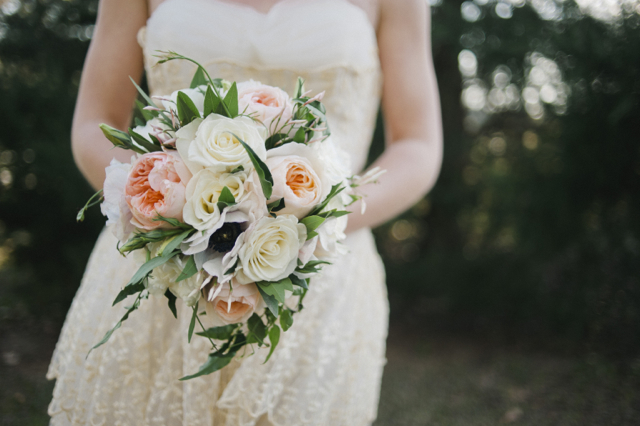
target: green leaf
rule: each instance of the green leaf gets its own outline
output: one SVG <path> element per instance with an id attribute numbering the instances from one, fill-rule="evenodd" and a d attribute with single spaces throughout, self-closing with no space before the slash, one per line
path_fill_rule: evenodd
<path id="1" fill-rule="evenodd" d="M 232 134 L 243 146 L 247 152 L 253 164 L 260 179 L 261 186 L 265 197 L 268 201 L 272 194 L 272 189 L 274 182 L 271 174 L 267 166 L 247 144 L 242 140 L 234 134 Z"/>
<path id="2" fill-rule="evenodd" d="M 186 376 L 179 379 L 181 381 L 189 380 L 201 376 L 210 374 L 223 368 L 229 364 L 235 355 L 235 352 L 231 352 L 226 354 L 219 353 L 221 352 L 219 351 L 209 354 L 207 361 L 199 368 L 198 372 L 192 375 Z"/>
<path id="3" fill-rule="evenodd" d="M 207 90 L 205 95 L 204 104 L 204 118 L 211 114 L 216 112 L 220 105 L 221 101 L 219 97 L 215 94 L 211 87 L 212 86 L 207 86 Z"/>
<path id="4" fill-rule="evenodd" d="M 291 311 L 288 309 L 284 309 L 280 316 L 280 324 L 282 327 L 282 329 L 285 333 L 293 324 L 293 319 Z"/>
<path id="5" fill-rule="evenodd" d="M 218 89 L 224 89 L 225 85 L 225 82 L 230 88 L 230 84 L 231 83 L 227 82 L 221 78 L 216 78 L 211 80 L 211 84 L 217 88 Z"/>
<path id="6" fill-rule="evenodd" d="M 159 146 L 154 144 L 130 128 L 129 129 L 129 133 L 132 138 L 136 143 L 144 148 L 147 152 L 151 152 L 162 151 L 162 148 Z"/>
<path id="7" fill-rule="evenodd" d="M 153 220 L 154 221 L 163 221 L 171 225 L 176 228 L 181 228 L 187 230 L 193 230 L 194 228 L 187 224 L 183 223 L 178 220 L 174 218 L 169 218 L 161 216 L 163 215 L 158 214 Z"/>
<path id="8" fill-rule="evenodd" d="M 118 249 L 122 254 L 143 248 L 149 243 L 160 242 L 165 241 L 165 244 L 183 231 L 180 229 L 157 229 L 145 232 L 137 232 L 122 246 Z M 164 253 L 160 252 L 160 256 Z M 186 232 L 192 232 L 191 230 Z M 167 250 L 169 253 L 171 250 Z"/>
<path id="9" fill-rule="evenodd" d="M 229 115 L 229 118 L 235 118 L 238 114 L 238 93 L 236 83 L 234 82 L 231 87 L 228 91 L 223 101 L 227 107 L 227 111 Z"/>
<path id="10" fill-rule="evenodd" d="M 155 111 L 145 110 L 145 105 L 137 99 L 136 98 L 135 103 L 139 111 L 145 120 L 148 121 L 159 115 L 159 111 Z"/>
<path id="11" fill-rule="evenodd" d="M 230 341 L 226 343 L 217 351 L 210 354 L 208 359 L 200 368 L 198 372 L 192 375 L 181 378 L 181 381 L 187 380 L 204 375 L 210 374 L 223 368 L 231 361 L 239 349 L 247 343 L 245 336 L 241 332 L 237 332 L 234 337 L 233 342 Z"/>
<path id="12" fill-rule="evenodd" d="M 317 215 L 322 212 L 322 211 L 334 197 L 346 188 L 340 183 L 333 186 L 330 192 L 322 203 L 317 206 L 310 212 L 308 216 Z"/>
<path id="13" fill-rule="evenodd" d="M 304 92 L 304 85 L 305 81 L 302 77 L 298 77 L 296 85 L 295 94 L 294 98 L 300 98 Z"/>
<path id="14" fill-rule="evenodd" d="M 305 141 L 305 131 L 304 127 L 300 127 L 296 132 L 293 138 L 293 141 L 297 143 L 304 143 Z"/>
<path id="15" fill-rule="evenodd" d="M 271 216 L 275 217 L 277 216 L 273 213 L 280 211 L 286 207 L 284 198 L 281 198 L 271 203 L 267 204 L 268 211 L 271 215 Z"/>
<path id="16" fill-rule="evenodd" d="M 261 289 L 267 294 L 276 298 L 280 303 L 284 303 L 285 299 L 285 290 L 293 291 L 293 288 L 291 280 L 288 277 L 276 282 L 258 282 L 257 284 L 259 289 Z"/>
<path id="17" fill-rule="evenodd" d="M 222 212 L 223 209 L 236 203 L 235 199 L 233 195 L 227 186 L 224 186 L 218 199 L 217 205 L 219 210 Z"/>
<path id="18" fill-rule="evenodd" d="M 170 253 L 174 251 L 184 240 L 192 234 L 193 230 L 187 230 L 178 235 L 172 237 L 165 240 L 158 251 L 158 255 L 161 256 L 165 253 Z"/>
<path id="19" fill-rule="evenodd" d="M 167 289 L 164 295 L 168 300 L 168 304 L 169 308 L 176 319 L 177 319 L 177 315 L 176 302 L 177 299 L 175 295 L 168 289 Z"/>
<path id="20" fill-rule="evenodd" d="M 305 265 L 302 267 L 298 267 L 296 268 L 296 272 L 304 274 L 308 274 L 315 273 L 319 272 L 320 268 L 318 267 L 323 264 L 330 264 L 332 263 L 326 261 L 314 260 L 315 261 L 310 261 Z"/>
<path id="21" fill-rule="evenodd" d="M 266 363 L 270 358 L 273 353 L 279 342 L 280 336 L 280 328 L 276 325 L 274 324 L 272 328 L 270 329 L 268 333 L 270 344 L 271 345 L 269 353 L 264 363 Z"/>
<path id="22" fill-rule="evenodd" d="M 267 307 L 270 312 L 276 319 L 279 314 L 278 311 L 278 302 L 275 297 L 268 294 L 262 289 L 260 285 L 256 285 Z"/>
<path id="23" fill-rule="evenodd" d="M 320 118 L 322 123 L 326 126 L 326 111 L 324 107 L 320 102 L 316 101 L 315 101 L 306 105 L 306 109 L 307 107 L 311 113 L 316 117 Z"/>
<path id="24" fill-rule="evenodd" d="M 317 215 L 308 216 L 301 220 L 301 223 L 305 225 L 307 229 L 307 240 L 311 239 L 310 234 L 323 224 L 326 219 Z"/>
<path id="25" fill-rule="evenodd" d="M 318 216 L 322 217 L 327 219 L 333 217 L 338 218 L 347 215 L 351 213 L 350 211 L 340 210 L 334 209 L 332 210 L 327 212 L 319 213 Z"/>
<path id="26" fill-rule="evenodd" d="M 267 335 L 267 330 L 262 320 L 258 315 L 254 313 L 248 320 L 247 323 L 249 332 L 247 336 L 247 343 L 258 343 L 260 346 L 264 344 L 264 340 Z"/>
<path id="27" fill-rule="evenodd" d="M 244 167 L 241 165 L 233 169 L 230 173 L 232 174 L 244 171 Z"/>
<path id="28" fill-rule="evenodd" d="M 152 258 L 141 266 L 131 279 L 128 284 L 134 284 L 139 282 L 145 278 L 152 270 L 161 265 L 165 263 L 173 257 L 179 253 L 177 252 L 173 252 L 165 255 Z"/>
<path id="29" fill-rule="evenodd" d="M 138 153 L 143 154 L 148 152 L 133 144 L 131 140 L 131 136 L 127 133 L 114 128 L 106 124 L 103 123 L 99 126 L 105 136 L 114 146 L 119 148 L 131 150 Z"/>
<path id="30" fill-rule="evenodd" d="M 140 292 L 144 290 L 145 288 L 143 281 L 142 281 L 126 285 L 118 294 L 115 299 L 112 305 L 113 306 L 125 299 L 129 296 Z"/>
<path id="31" fill-rule="evenodd" d="M 193 310 L 188 331 L 188 342 L 190 343 L 194 330 L 197 317 L 197 306 L 193 306 Z"/>
<path id="32" fill-rule="evenodd" d="M 292 282 L 293 285 L 298 286 L 305 289 L 308 289 L 308 279 L 304 279 L 300 278 L 294 274 L 290 274 L 289 278 Z"/>
<path id="33" fill-rule="evenodd" d="M 145 93 L 135 81 L 133 78 L 129 77 L 132 83 L 133 83 L 137 90 L 140 94 L 147 102 L 149 106 L 157 107 L 157 106 L 153 100 Z"/>
<path id="34" fill-rule="evenodd" d="M 201 118 L 200 114 L 197 108 L 191 99 L 183 92 L 179 91 L 177 97 L 177 107 L 178 117 L 180 121 L 182 126 L 184 126 L 190 123 L 197 118 Z"/>
<path id="35" fill-rule="evenodd" d="M 130 314 L 138 308 L 141 300 L 139 295 L 137 299 L 134 301 L 133 305 L 129 307 L 124 315 L 116 324 L 113 328 L 106 332 L 102 340 L 92 347 L 87 354 L 87 358 L 92 351 L 107 342 L 115 330 L 121 327 L 122 323 L 127 320 Z"/>
<path id="36" fill-rule="evenodd" d="M 189 278 L 196 274 L 198 271 L 195 262 L 194 256 L 188 256 L 187 261 L 183 270 L 176 280 L 176 282 L 180 282 L 181 281 Z"/>
<path id="37" fill-rule="evenodd" d="M 267 150 L 269 150 L 275 148 L 278 143 L 285 140 L 289 137 L 287 134 L 283 133 L 277 133 L 272 135 L 265 140 L 265 145 Z"/>
<path id="38" fill-rule="evenodd" d="M 103 190 L 101 189 L 92 195 L 85 205 L 78 213 L 76 217 L 77 222 L 81 222 L 84 221 L 86 211 L 91 207 L 102 202 L 104 198 L 103 199 L 102 193 L 103 195 Z M 97 197 L 99 197 L 97 201 L 93 201 Z"/>
<path id="39" fill-rule="evenodd" d="M 231 337 L 233 332 L 237 327 L 237 325 L 225 325 L 227 326 L 213 327 L 201 332 L 196 333 L 197 335 L 217 340 L 227 340 Z"/>
<path id="40" fill-rule="evenodd" d="M 198 67 L 191 82 L 190 87 L 191 89 L 195 89 L 199 86 L 208 84 L 208 81 L 202 68 Z"/>

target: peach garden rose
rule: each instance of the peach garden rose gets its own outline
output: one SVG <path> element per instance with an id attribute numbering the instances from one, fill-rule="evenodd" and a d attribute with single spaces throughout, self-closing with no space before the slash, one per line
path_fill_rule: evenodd
<path id="1" fill-rule="evenodd" d="M 293 105 L 287 93 L 279 88 L 263 84 L 256 81 L 250 80 L 238 84 L 239 110 L 261 121 L 267 128 L 271 129 L 272 125 L 280 127 L 288 120 L 291 119 L 293 111 Z"/>
<path id="2" fill-rule="evenodd" d="M 185 201 L 185 182 L 190 178 L 190 174 L 178 156 L 172 153 L 157 152 L 140 155 L 131 166 L 125 189 L 125 199 L 131 210 L 132 216 L 131 223 L 138 228 L 147 230 L 172 227 L 165 222 L 153 220 L 160 215 L 169 218 L 174 218 L 182 221 L 182 212 Z"/>
<path id="3" fill-rule="evenodd" d="M 258 289 L 254 283 L 242 285 L 234 281 L 232 291 L 229 283 L 223 284 L 222 288 L 213 300 L 205 302 L 205 308 L 207 320 L 211 325 L 230 324 L 240 323 L 246 321 L 259 306 L 261 299 Z"/>

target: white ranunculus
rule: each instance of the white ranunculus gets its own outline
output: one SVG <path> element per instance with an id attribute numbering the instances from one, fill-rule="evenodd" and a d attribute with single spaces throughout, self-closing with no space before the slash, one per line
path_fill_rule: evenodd
<path id="1" fill-rule="evenodd" d="M 232 290 L 229 283 L 223 284 L 219 284 L 222 286 L 217 293 L 216 297 L 209 301 L 204 302 L 206 315 L 203 319 L 207 322 L 207 326 L 212 327 L 245 322 L 262 304 L 262 299 L 256 286 L 256 284 L 252 283 L 243 285 L 233 281 Z"/>
<path id="2" fill-rule="evenodd" d="M 294 215 L 281 215 L 276 218 L 264 217 L 255 222 L 239 237 L 235 247 L 229 254 L 233 257 L 234 252 L 237 252 L 238 266 L 236 270 L 237 281 L 243 284 L 262 281 L 277 281 L 287 277 L 296 269 L 299 251 L 306 241 L 306 227 L 298 221 Z M 224 263 L 234 261 L 225 255 Z"/>
<path id="3" fill-rule="evenodd" d="M 106 225 L 113 225 L 112 231 L 118 240 L 123 243 L 127 241 L 128 238 L 135 228 L 131 223 L 132 215 L 125 198 L 125 189 L 131 165 L 126 163 L 121 163 L 114 158 L 106 169 L 106 177 L 103 188 L 104 201 L 101 205 L 101 213 L 108 218 Z"/>
<path id="4" fill-rule="evenodd" d="M 266 148 L 264 143 L 266 135 L 264 128 L 249 118 L 240 116 L 232 119 L 216 114 L 211 114 L 204 119 L 197 119 L 182 128 L 176 133 L 177 139 L 176 146 L 178 151 L 193 174 L 204 168 L 210 168 L 216 171 L 223 172 L 231 171 L 239 166 L 243 166 L 247 172 L 253 168 L 248 153 L 236 137 L 242 139 L 256 154 L 262 160 L 266 160 Z"/>

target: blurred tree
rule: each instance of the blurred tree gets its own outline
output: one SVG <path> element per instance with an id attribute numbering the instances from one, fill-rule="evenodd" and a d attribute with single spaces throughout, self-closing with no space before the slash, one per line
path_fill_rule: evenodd
<path id="1" fill-rule="evenodd" d="M 640 264 L 638 260 L 640 237 L 640 151 L 637 139 L 640 129 L 639 113 L 640 17 L 635 8 L 621 9 L 617 15 L 589 17 L 574 3 L 549 0 L 531 3 L 478 0 L 444 3 L 433 8 L 434 50 L 441 91 L 445 130 L 445 158 L 441 178 L 433 192 L 405 216 L 378 230 L 380 246 L 387 262 L 391 300 L 406 307 L 397 312 L 411 312 L 412 320 L 421 313 L 429 319 L 488 332 L 565 337 L 588 343 L 590 348 L 617 356 L 636 356 L 640 347 Z"/>
<path id="2" fill-rule="evenodd" d="M 640 348 L 640 295 L 638 290 L 640 238 L 640 184 L 639 114 L 640 20 L 633 1 L 620 0 L 618 9 L 597 9 L 597 2 L 581 1 L 582 10 L 573 1 L 521 0 L 433 1 L 433 44 L 442 102 L 445 131 L 445 155 L 442 175 L 434 191 L 405 215 L 376 230 L 380 248 L 386 263 L 391 301 L 410 323 L 464 328 L 486 333 L 568 338 L 617 357 L 635 356 Z M 0 114 L 4 117 L 0 148 L 0 310 L 5 319 L 27 314 L 61 321 L 80 280 L 87 258 L 104 220 L 94 209 L 83 224 L 75 224 L 75 214 L 92 192 L 73 164 L 69 143 L 70 124 L 82 64 L 93 28 L 98 1 L 67 0 L 8 0 L 0 7 Z M 382 119 L 372 149 L 372 158 L 383 149 Z"/>
<path id="3" fill-rule="evenodd" d="M 3 118 L 3 131 L 0 137 L 0 202 L 2 279 L 4 290 L 0 295 L 0 302 L 6 308 L 5 316 L 15 316 L 26 310 L 32 315 L 45 316 L 60 321 L 64 317 L 102 223 L 99 212 L 94 209 L 84 224 L 76 224 L 75 215 L 92 191 L 74 165 L 70 147 L 70 126 L 81 70 L 96 16 L 97 1 L 79 1 L 7 1 L 2 4 L 0 26 L 0 114 Z"/>

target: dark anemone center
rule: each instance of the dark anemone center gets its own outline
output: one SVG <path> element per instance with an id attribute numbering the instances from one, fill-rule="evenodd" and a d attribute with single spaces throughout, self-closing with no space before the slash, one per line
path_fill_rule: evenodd
<path id="1" fill-rule="evenodd" d="M 225 224 L 210 237 L 208 248 L 209 248 L 222 253 L 230 251 L 233 247 L 237 238 L 243 232 L 239 223 L 232 223 L 230 222 Z"/>

